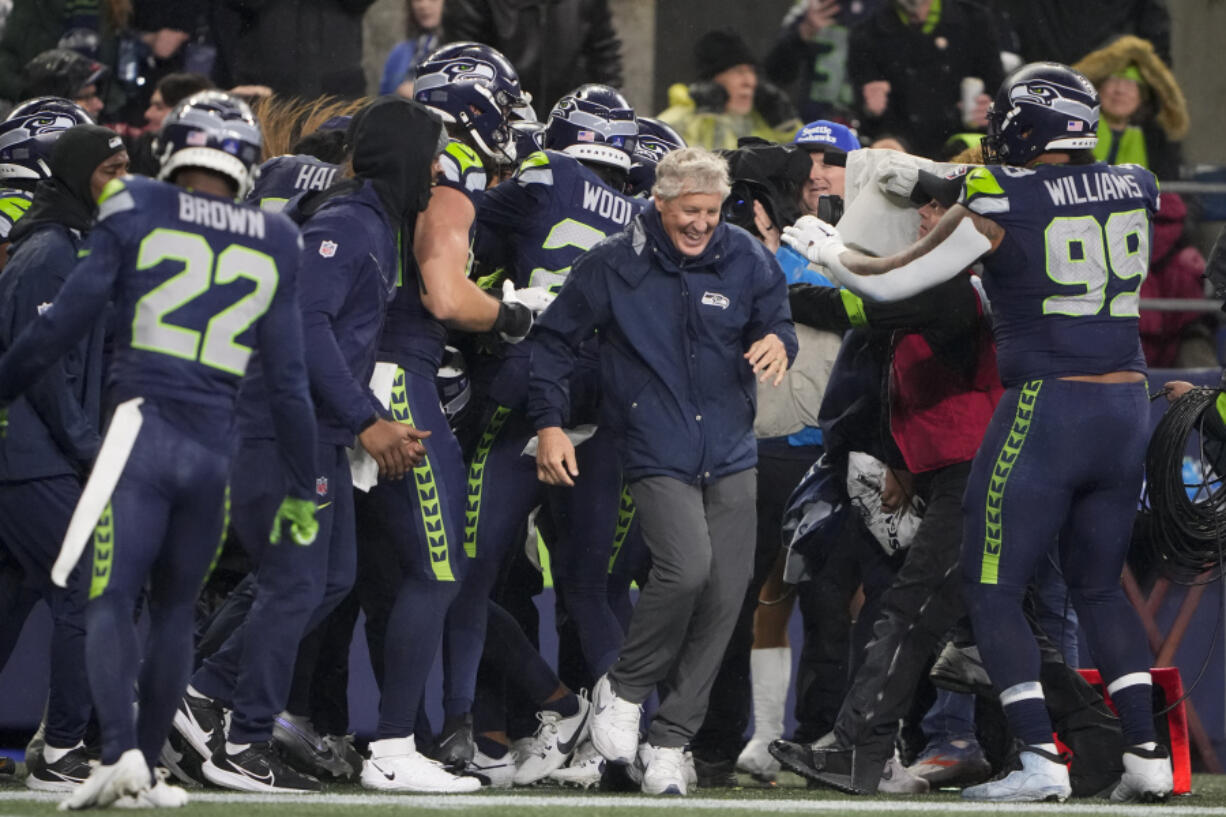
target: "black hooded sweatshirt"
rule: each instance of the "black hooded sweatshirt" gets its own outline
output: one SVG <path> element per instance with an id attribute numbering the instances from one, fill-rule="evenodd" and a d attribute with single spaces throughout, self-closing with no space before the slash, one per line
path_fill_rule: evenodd
<path id="1" fill-rule="evenodd" d="M 0 279 L 0 343 L 6 347 L 53 299 L 75 266 L 77 252 L 92 224 L 97 207 L 90 193 L 90 178 L 98 165 L 123 149 L 122 141 L 112 130 L 92 125 L 80 125 L 65 131 L 57 141 L 49 161 L 53 176 L 38 184 L 32 206 L 14 228 L 12 256 Z M 100 447 L 102 384 L 106 315 L 102 315 L 83 339 L 9 409 L 9 432 L 0 443 L 0 481 L 84 475 Z"/>

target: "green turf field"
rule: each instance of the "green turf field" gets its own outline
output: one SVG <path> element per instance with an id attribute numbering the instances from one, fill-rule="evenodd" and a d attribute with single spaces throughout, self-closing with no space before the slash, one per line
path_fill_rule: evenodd
<path id="1" fill-rule="evenodd" d="M 386 795 L 369 793 L 355 786 L 334 786 L 321 795 L 295 796 L 261 796 L 208 790 L 193 790 L 191 804 L 175 813 L 179 817 L 244 817 L 251 814 L 260 817 L 355 817 L 355 807 L 372 816 L 444 813 L 449 817 L 495 817 L 501 814 L 592 817 L 630 817 L 664 811 L 671 817 L 748 817 L 766 814 L 845 814 L 860 817 L 907 814 L 998 815 L 1004 813 L 1032 813 L 1052 815 L 1095 814 L 1129 817 L 1133 815 L 1226 815 L 1226 776 L 1196 775 L 1191 795 L 1177 798 L 1169 804 L 1121 806 L 1102 801 L 1083 800 L 1064 804 L 1012 804 L 990 807 L 964 803 L 955 792 L 912 797 L 850 798 L 801 788 L 704 790 L 688 798 L 648 798 L 637 795 L 598 794 L 545 788 L 451 796 Z M 31 816 L 56 814 L 56 797 L 33 794 L 13 780 L 0 784 L 0 815 Z"/>

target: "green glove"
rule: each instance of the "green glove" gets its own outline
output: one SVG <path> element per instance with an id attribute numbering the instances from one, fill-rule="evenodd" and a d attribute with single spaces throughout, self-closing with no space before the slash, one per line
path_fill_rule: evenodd
<path id="1" fill-rule="evenodd" d="M 3 439 L 7 437 L 8 423 L 8 411 L 7 407 L 0 408 L 0 439 Z"/>
<path id="2" fill-rule="evenodd" d="M 297 545 L 310 545 L 315 541 L 319 526 L 315 518 L 316 506 L 313 500 L 305 500 L 287 496 L 279 507 L 269 539 L 272 545 L 280 542 L 282 523 L 290 523 L 290 535 Z"/>

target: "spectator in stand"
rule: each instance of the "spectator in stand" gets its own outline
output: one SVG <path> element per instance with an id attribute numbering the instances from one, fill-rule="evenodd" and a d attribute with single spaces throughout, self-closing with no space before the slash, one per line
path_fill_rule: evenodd
<path id="1" fill-rule="evenodd" d="M 27 98 L 23 93 L 23 86 L 27 80 L 24 67 L 40 54 L 58 47 L 65 36 L 74 30 L 80 32 L 92 30 L 94 36 L 91 44 L 93 53 L 87 57 L 108 64 L 113 64 L 115 53 L 115 32 L 123 23 L 115 17 L 113 4 L 105 2 L 95 3 L 91 11 L 86 4 L 79 4 L 85 9 L 69 13 L 69 0 L 14 0 L 0 43 L 0 98 L 15 102 Z"/>
<path id="2" fill-rule="evenodd" d="M 1101 112 L 1095 158 L 1110 164 L 1134 163 L 1150 169 L 1160 180 L 1179 179 L 1182 150 L 1179 141 L 1187 133 L 1189 122 L 1186 100 L 1176 79 L 1149 41 L 1133 36 L 1122 36 L 1108 45 L 1085 56 L 1074 66 L 1094 84 L 1100 95 Z"/>
<path id="3" fill-rule="evenodd" d="M 1003 77 L 995 20 L 989 11 L 967 0 L 894 0 L 852 30 L 849 51 L 849 73 L 856 92 L 857 103 L 864 116 L 860 130 L 871 136 L 887 131 L 903 134 L 917 154 L 935 158 L 949 136 L 968 127 L 984 128 L 990 98 L 980 90 L 972 110 L 962 110 L 961 85 L 965 78 L 981 79 L 984 88 L 997 88 Z"/>
<path id="4" fill-rule="evenodd" d="M 789 142 L 800 125 L 790 101 L 779 88 L 758 80 L 757 59 L 740 35 L 728 28 L 706 32 L 695 44 L 694 53 L 698 82 L 688 85 L 677 83 L 669 88 L 669 107 L 659 114 L 659 119 L 675 128 L 689 145 L 698 145 L 714 150 L 733 150 L 741 138 L 753 136 L 773 142 Z"/>
<path id="5" fill-rule="evenodd" d="M 190 73 L 173 73 L 165 75 L 157 84 L 151 96 L 150 103 L 145 112 L 146 130 L 153 132 L 160 130 L 164 118 L 179 102 L 197 92 L 215 88 L 213 82 L 203 75 Z"/>
<path id="6" fill-rule="evenodd" d="M 200 91 L 214 88 L 213 82 L 203 75 L 188 73 L 171 73 L 162 77 L 154 89 L 148 106 L 144 113 L 146 124 L 145 130 L 129 141 L 129 154 L 131 158 L 131 172 L 142 175 L 155 176 L 159 168 L 159 160 L 153 155 L 152 143 L 164 119 L 179 102 Z"/>
<path id="7" fill-rule="evenodd" d="M 987 4 L 1000 18 L 1004 29 L 1011 33 L 1011 42 L 1002 43 L 1024 61 L 1051 60 L 1071 64 L 1117 35 L 1131 34 L 1143 37 L 1153 43 L 1156 54 L 1167 65 L 1171 64 L 1171 20 L 1167 0 L 1044 0 L 991 0 Z"/>
<path id="8" fill-rule="evenodd" d="M 1154 220 L 1149 272 L 1140 289 L 1140 298 L 1202 298 L 1204 294 L 1204 276 L 1206 260 L 1193 243 L 1186 227 L 1187 208 L 1178 194 L 1164 192 L 1160 197 L 1160 209 Z M 1142 308 L 1140 320 L 1141 341 L 1147 364 L 1151 367 L 1179 368 L 1212 367 L 1219 365 L 1213 344 L 1211 328 L 1204 313 L 1188 312 L 1152 311 Z"/>
<path id="9" fill-rule="evenodd" d="M 323 95 L 355 98 L 365 94 L 366 83 L 362 66 L 362 17 L 375 0 L 259 0 L 230 0 L 240 13 L 240 27 L 233 54 L 233 82 L 242 85 L 268 85 L 278 95 L 311 98 Z"/>
<path id="10" fill-rule="evenodd" d="M 614 28 L 608 0 L 450 0 L 444 9 L 443 26 L 449 41 L 469 40 L 488 44 L 501 51 L 516 68 L 536 110 L 549 111 L 557 100 L 582 83 L 600 83 L 619 88 L 623 83 L 623 65 L 620 40 Z"/>
<path id="11" fill-rule="evenodd" d="M 854 115 L 852 108 L 853 92 L 847 74 L 848 42 L 851 28 L 877 10 L 883 0 L 855 0 L 849 3 L 838 0 L 798 0 L 785 16 L 776 40 L 764 60 L 764 74 L 770 82 L 791 91 L 802 120 L 832 119 L 849 122 Z"/>
<path id="12" fill-rule="evenodd" d="M 413 83 L 418 65 L 443 42 L 441 26 L 443 15 L 444 0 L 408 0 L 407 38 L 396 45 L 389 54 L 385 63 L 379 87 L 379 95 L 397 93 L 406 98 L 413 98 Z"/>
<path id="13" fill-rule="evenodd" d="M 809 155 L 812 165 L 809 175 L 802 189 L 800 205 L 803 214 L 817 215 L 820 199 L 825 196 L 843 197 L 845 181 L 847 153 L 862 147 L 854 131 L 844 125 L 824 120 L 818 120 L 805 125 L 796 135 L 794 142 Z"/>
<path id="14" fill-rule="evenodd" d="M 105 107 L 99 89 L 109 72 L 106 66 L 70 50 L 55 48 L 37 55 L 24 68 L 25 81 L 18 99 L 53 96 L 69 99 L 80 105 L 96 122 Z"/>

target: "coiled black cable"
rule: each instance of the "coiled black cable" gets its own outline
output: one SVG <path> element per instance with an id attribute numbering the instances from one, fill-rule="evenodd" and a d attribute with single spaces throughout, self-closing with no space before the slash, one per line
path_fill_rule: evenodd
<path id="1" fill-rule="evenodd" d="M 1155 564 L 1164 576 L 1176 583 L 1189 586 L 1216 581 L 1223 576 L 1222 538 L 1226 530 L 1226 490 L 1205 455 L 1204 412 L 1211 407 L 1221 393 L 1219 389 L 1198 387 L 1189 391 L 1168 408 L 1151 438 L 1146 455 L 1146 473 L 1147 485 L 1145 501 L 1152 518 L 1151 534 L 1148 538 Z M 1202 477 L 1194 498 L 1189 497 L 1183 474 L 1184 455 L 1193 432 L 1197 433 Z"/>

